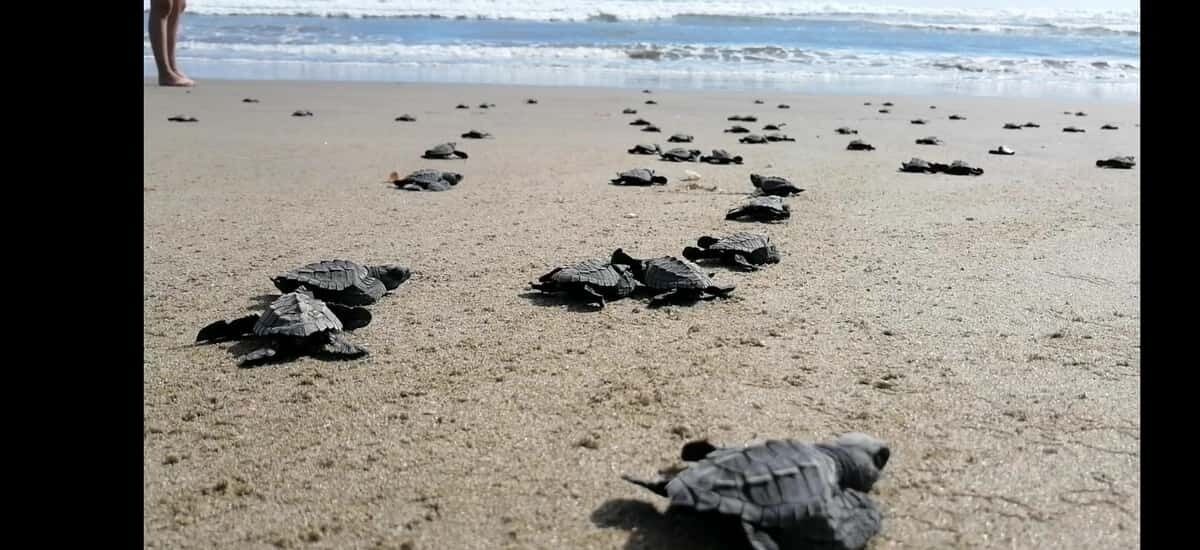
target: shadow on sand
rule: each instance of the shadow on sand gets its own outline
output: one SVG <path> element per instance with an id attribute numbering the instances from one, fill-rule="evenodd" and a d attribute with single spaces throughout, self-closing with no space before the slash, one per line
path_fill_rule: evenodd
<path id="1" fill-rule="evenodd" d="M 590 518 L 594 525 L 603 528 L 618 528 L 629 532 L 629 536 L 623 548 L 627 550 L 751 550 L 738 525 L 725 521 L 714 521 L 715 517 L 679 512 L 659 513 L 654 506 L 644 501 L 627 499 L 611 499 L 593 511 Z"/>

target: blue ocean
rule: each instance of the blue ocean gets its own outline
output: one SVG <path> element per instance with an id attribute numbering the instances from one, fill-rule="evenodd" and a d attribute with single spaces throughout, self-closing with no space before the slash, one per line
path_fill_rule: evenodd
<path id="1" fill-rule="evenodd" d="M 662 89 L 756 89 L 839 94 L 951 94 L 1140 101 L 1140 23 L 1138 11 L 984 10 L 856 6 L 777 0 L 750 3 L 727 0 L 579 0 L 546 6 L 521 0 L 467 0 L 460 2 L 420 0 L 192 0 L 176 53 L 181 65 L 193 78 L 437 82 L 572 86 L 652 87 Z M 144 74 L 155 74 L 148 36 L 144 37 Z"/>

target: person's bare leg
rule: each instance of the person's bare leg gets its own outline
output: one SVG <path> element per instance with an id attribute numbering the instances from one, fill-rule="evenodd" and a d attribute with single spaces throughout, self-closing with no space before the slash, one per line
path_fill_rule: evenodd
<path id="1" fill-rule="evenodd" d="M 171 71 L 180 79 L 181 85 L 190 86 L 195 83 L 183 73 L 178 67 L 175 57 L 175 49 L 181 23 L 181 18 L 186 6 L 186 0 L 172 0 L 166 26 L 167 40 L 165 41 L 166 49 L 166 62 Z"/>
<path id="2" fill-rule="evenodd" d="M 173 0 L 152 0 L 149 13 L 148 24 L 148 31 L 154 57 L 157 65 L 159 86 L 175 86 L 186 85 L 186 82 L 171 69 L 168 59 L 167 36 L 168 23 L 173 7 Z"/>

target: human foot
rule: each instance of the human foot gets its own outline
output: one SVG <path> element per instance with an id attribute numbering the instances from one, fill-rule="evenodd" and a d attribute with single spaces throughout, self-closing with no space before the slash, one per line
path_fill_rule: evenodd
<path id="1" fill-rule="evenodd" d="M 188 87 L 193 86 L 196 82 L 185 76 L 177 74 L 168 74 L 166 75 L 160 76 L 158 81 L 160 86 L 183 87 Z"/>

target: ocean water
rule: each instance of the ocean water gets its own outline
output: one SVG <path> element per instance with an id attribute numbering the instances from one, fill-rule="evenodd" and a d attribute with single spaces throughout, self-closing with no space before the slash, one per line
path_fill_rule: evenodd
<path id="1" fill-rule="evenodd" d="M 550 4 L 517 0 L 470 0 L 458 2 L 415 0 L 191 0 L 177 54 L 181 66 L 195 78 L 391 81 L 775 90 L 808 93 L 888 94 L 956 94 L 1140 101 L 1140 19 L 1137 11 L 939 9 L 843 5 L 800 1 L 664 0 L 577 0 Z M 147 34 L 144 38 L 144 74 L 156 74 Z"/>

